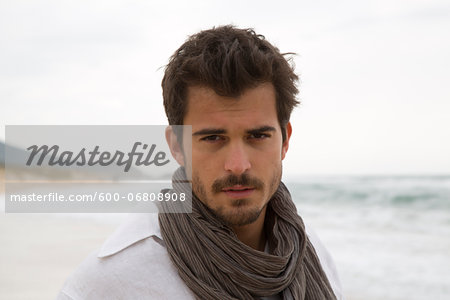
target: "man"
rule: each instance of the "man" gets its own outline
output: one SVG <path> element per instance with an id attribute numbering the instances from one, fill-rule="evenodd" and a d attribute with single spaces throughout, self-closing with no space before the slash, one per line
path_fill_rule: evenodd
<path id="1" fill-rule="evenodd" d="M 88 258 L 63 287 L 58 299 L 342 299 L 340 286 L 332 260 L 314 235 L 306 230 L 285 185 L 281 183 L 282 161 L 286 155 L 292 130 L 288 119 L 295 104 L 297 78 L 292 67 L 279 50 L 253 31 L 222 26 L 193 35 L 172 56 L 162 81 L 164 104 L 170 125 L 183 124 L 192 126 L 192 136 L 168 128 L 166 135 L 172 154 L 181 166 L 174 176 L 174 189 L 177 190 L 177 179 L 187 179 L 192 181 L 192 214 L 159 214 L 158 218 L 143 214 L 123 227 L 103 245 L 99 252 Z"/>

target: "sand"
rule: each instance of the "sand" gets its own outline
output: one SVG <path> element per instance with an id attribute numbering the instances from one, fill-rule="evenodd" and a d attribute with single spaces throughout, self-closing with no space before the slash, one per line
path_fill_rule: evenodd
<path id="1" fill-rule="evenodd" d="M 54 299 L 68 276 L 83 260 L 91 252 L 100 247 L 102 243 L 116 228 L 118 224 L 104 224 L 97 221 L 84 218 L 63 217 L 55 215 L 41 214 L 8 214 L 0 213 L 0 299 L 14 300 L 19 299 Z"/>
<path id="2" fill-rule="evenodd" d="M 4 214 L 4 208 L 0 208 L 0 299 L 16 300 L 21 299 L 54 299 L 66 279 L 84 259 L 87 255 L 101 246 L 103 242 L 115 229 L 121 223 L 112 221 L 106 222 L 78 215 L 72 216 L 57 214 Z M 0 167 L 0 205 L 4 207 L 4 170 Z"/>

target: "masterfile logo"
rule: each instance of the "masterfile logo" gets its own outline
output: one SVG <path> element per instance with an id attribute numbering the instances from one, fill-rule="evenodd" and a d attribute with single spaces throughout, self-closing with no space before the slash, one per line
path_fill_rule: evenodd
<path id="1" fill-rule="evenodd" d="M 96 165 L 107 166 L 115 163 L 119 166 L 124 166 L 124 172 L 128 172 L 133 162 L 138 166 L 144 165 L 149 166 L 153 164 L 156 166 L 164 166 L 169 162 L 164 151 L 158 151 L 153 157 L 157 144 L 152 144 L 149 148 L 149 145 L 139 142 L 135 142 L 131 151 L 127 153 L 122 152 L 117 150 L 113 153 L 107 151 L 99 152 L 100 146 L 96 145 L 92 151 L 89 151 L 83 148 L 77 153 L 70 151 L 63 151 L 60 153 L 60 147 L 56 145 L 50 147 L 47 145 L 37 146 L 39 145 L 33 145 L 27 148 L 31 152 L 26 163 L 27 166 L 31 166 L 36 156 L 37 156 L 35 164 L 41 166 L 47 155 L 51 155 L 48 161 L 49 166 L 59 165 L 60 166 L 71 166 L 75 164 L 78 166 L 83 166 L 85 165 L 92 166 Z M 142 151 L 138 151 L 139 146 L 142 146 Z"/>
<path id="2" fill-rule="evenodd" d="M 176 205 L 167 206 L 174 210 L 164 212 L 186 212 L 191 206 L 186 207 L 186 200 L 190 200 L 192 192 L 189 180 L 184 183 L 183 193 L 166 192 L 171 191 L 173 174 L 180 167 L 172 155 L 165 139 L 166 125 L 136 126 L 74 126 L 70 125 L 54 126 L 6 125 L 6 134 L 5 169 L 6 212 L 157 212 L 158 208 L 154 203 L 170 201 L 176 203 L 184 202 L 181 208 Z M 172 130 L 185 133 L 190 136 L 191 126 L 178 126 Z M 190 174 L 185 175 L 190 179 Z"/>

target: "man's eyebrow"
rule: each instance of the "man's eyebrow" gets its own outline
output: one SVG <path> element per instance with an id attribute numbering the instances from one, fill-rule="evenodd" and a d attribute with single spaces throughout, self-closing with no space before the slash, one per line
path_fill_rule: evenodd
<path id="1" fill-rule="evenodd" d="M 191 135 L 195 136 L 210 135 L 223 134 L 227 133 L 225 129 L 213 128 L 206 128 L 195 132 Z M 246 131 L 247 134 L 256 134 L 264 132 L 271 132 L 276 131 L 275 127 L 269 126 L 262 126 L 257 128 L 251 129 Z"/>
<path id="2" fill-rule="evenodd" d="M 222 134 L 226 133 L 226 130 L 222 129 L 212 128 L 207 128 L 205 129 L 204 129 L 197 131 L 192 134 L 192 136 L 210 135 Z"/>
<path id="3" fill-rule="evenodd" d="M 276 131 L 275 127 L 269 126 L 263 126 L 258 128 L 252 129 L 247 131 L 248 134 L 256 134 L 266 132 L 271 132 Z"/>

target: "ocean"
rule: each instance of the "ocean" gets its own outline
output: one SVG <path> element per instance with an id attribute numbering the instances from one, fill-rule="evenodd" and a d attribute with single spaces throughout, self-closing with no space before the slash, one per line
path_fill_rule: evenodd
<path id="1" fill-rule="evenodd" d="M 335 260 L 345 295 L 348 300 L 401 300 L 450 299 L 450 176 L 357 176 L 313 177 L 289 177 L 284 181 L 290 190 L 299 213 L 307 225 L 314 229 Z M 67 218 L 85 218 L 111 224 L 118 224 L 126 218 L 125 214 L 45 214 L 49 217 L 60 218 L 62 223 Z M 4 208 L 4 196 L 0 194 L 0 205 Z"/>
<path id="2" fill-rule="evenodd" d="M 345 296 L 350 299 L 382 299 L 386 300 L 415 299 L 450 299 L 450 176 L 355 176 L 341 177 L 302 177 L 286 181 L 300 214 L 304 219 L 305 223 L 313 227 L 334 258 L 340 275 Z"/>

